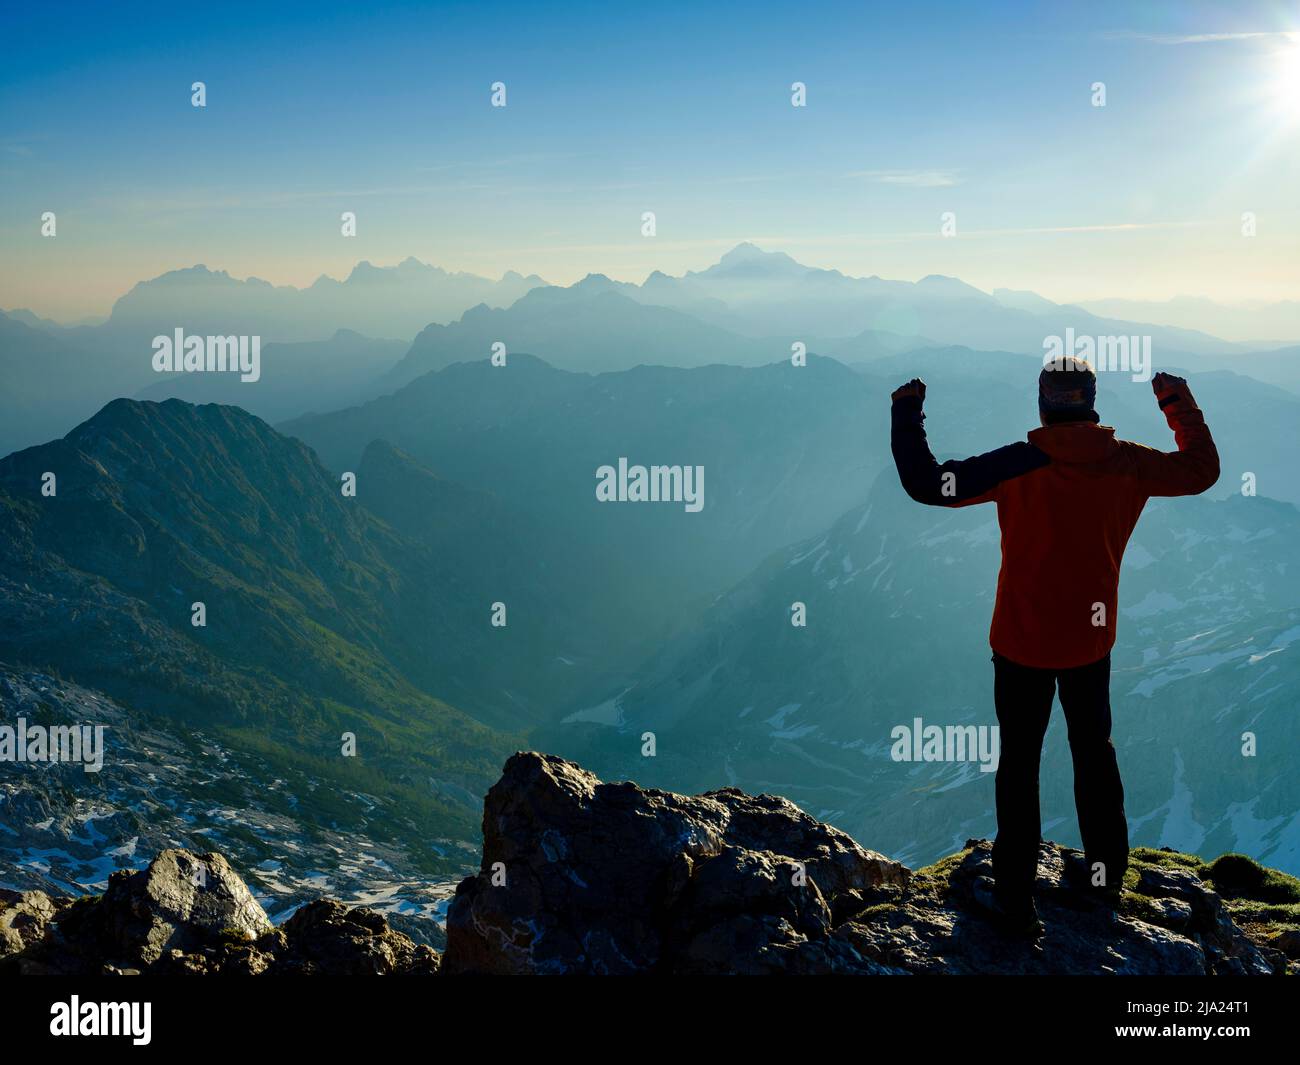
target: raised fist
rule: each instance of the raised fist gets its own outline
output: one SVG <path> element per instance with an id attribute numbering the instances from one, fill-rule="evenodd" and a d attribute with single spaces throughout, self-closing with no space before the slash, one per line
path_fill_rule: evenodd
<path id="1" fill-rule="evenodd" d="M 919 378 L 915 378 L 893 391 L 890 402 L 895 402 L 904 397 L 915 396 L 923 402 L 926 394 L 926 384 Z"/>
<path id="2" fill-rule="evenodd" d="M 1187 382 L 1184 378 L 1163 372 L 1159 372 L 1153 377 L 1151 383 L 1153 390 L 1157 395 L 1163 391 L 1176 388 L 1186 389 Z"/>

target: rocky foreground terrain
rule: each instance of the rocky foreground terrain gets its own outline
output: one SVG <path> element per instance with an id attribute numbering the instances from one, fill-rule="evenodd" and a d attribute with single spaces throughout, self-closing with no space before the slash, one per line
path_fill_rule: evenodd
<path id="1" fill-rule="evenodd" d="M 39 891 L 0 891 L 0 972 L 24 974 L 234 973 L 239 974 L 558 974 L 562 973 L 763 974 L 1097 973 L 1219 975 L 1300 975 L 1300 881 L 1232 854 L 1211 863 L 1172 851 L 1136 850 L 1119 912 L 1095 908 L 1064 882 L 1064 849 L 1045 842 L 1039 855 L 1038 903 L 1047 931 L 1033 946 L 1005 938 L 973 908 L 970 884 L 990 866 L 990 844 L 982 839 L 928 868 L 914 871 L 869 850 L 778 797 L 726 789 L 693 798 L 600 780 L 574 763 L 533 752 L 512 756 L 485 800 L 482 871 L 461 881 L 448 913 L 446 950 L 440 953 L 392 928 L 382 914 L 322 899 L 307 903 L 277 928 L 222 854 L 165 849 L 144 869 L 114 872 L 102 896 L 70 898 Z"/>
<path id="2" fill-rule="evenodd" d="M 0 662 L 0 724 L 12 725 L 20 718 L 49 725 L 103 725 L 106 750 L 102 772 L 87 774 L 79 763 L 6 764 L 0 772 L 0 888 L 76 897 L 105 891 L 110 874 L 120 869 L 141 870 L 162 850 L 219 851 L 240 874 L 273 923 L 278 924 L 307 902 L 324 896 L 382 913 L 392 925 L 419 942 L 442 946 L 441 924 L 457 882 L 478 860 L 478 848 L 449 839 L 422 838 L 424 852 L 443 856 L 455 872 L 424 869 L 411 848 L 383 830 L 402 819 L 400 804 L 391 797 L 346 789 L 311 773 L 279 773 L 267 760 L 233 748 L 211 733 L 139 714 L 94 690 L 41 672 L 15 669 Z M 333 825 L 306 816 L 304 808 L 328 796 Z"/>

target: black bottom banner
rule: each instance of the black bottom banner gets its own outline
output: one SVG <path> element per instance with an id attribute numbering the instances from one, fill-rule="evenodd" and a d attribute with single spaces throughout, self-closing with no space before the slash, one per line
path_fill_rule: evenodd
<path id="1" fill-rule="evenodd" d="M 396 1040 L 487 1042 L 494 1047 L 582 1033 L 603 1036 L 624 1024 L 647 1051 L 662 1037 L 665 1053 L 687 1039 L 723 1038 L 731 1045 L 755 1041 L 765 1051 L 809 1045 L 829 1023 L 870 1041 L 880 1037 L 917 1048 L 985 1036 L 1005 1046 L 1034 1050 L 1063 1041 L 1078 1051 L 1127 1043 L 1164 1044 L 1180 1051 L 1193 1044 L 1211 1044 L 1228 1054 L 1230 1043 L 1273 1043 L 1295 1028 L 1296 988 L 1292 979 L 1103 977 L 831 978 L 524 979 L 311 977 L 251 979 L 70 979 L 10 978 L 4 981 L 5 1049 L 57 1050 L 60 1042 L 84 1051 L 111 1043 L 130 1053 L 180 1049 L 253 1051 L 373 1049 Z"/>

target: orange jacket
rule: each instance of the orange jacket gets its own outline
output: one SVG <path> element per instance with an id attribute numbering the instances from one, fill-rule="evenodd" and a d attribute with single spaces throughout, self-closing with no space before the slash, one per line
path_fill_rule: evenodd
<path id="1" fill-rule="evenodd" d="M 1095 662 L 1109 652 L 1115 641 L 1119 576 L 1123 550 L 1149 497 L 1199 494 L 1219 479 L 1219 455 L 1203 416 L 1185 382 L 1176 380 L 1156 394 L 1179 448 L 1170 454 L 1115 437 L 1113 428 L 1089 422 L 1071 422 L 1031 430 L 1027 440 L 971 459 L 937 464 L 926 443 L 920 399 L 911 395 L 894 401 L 892 444 L 903 487 L 916 500 L 934 505 L 963 506 L 992 501 L 997 503 L 1003 553 L 989 643 L 995 652 L 1021 665 L 1058 670 Z"/>

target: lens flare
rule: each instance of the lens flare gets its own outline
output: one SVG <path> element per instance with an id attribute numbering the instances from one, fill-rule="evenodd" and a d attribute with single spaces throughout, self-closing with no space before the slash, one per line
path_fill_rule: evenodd
<path id="1" fill-rule="evenodd" d="M 1277 105 L 1282 112 L 1293 120 L 1300 120 L 1300 37 L 1292 36 L 1288 44 L 1277 53 L 1274 83 L 1274 91 Z"/>

